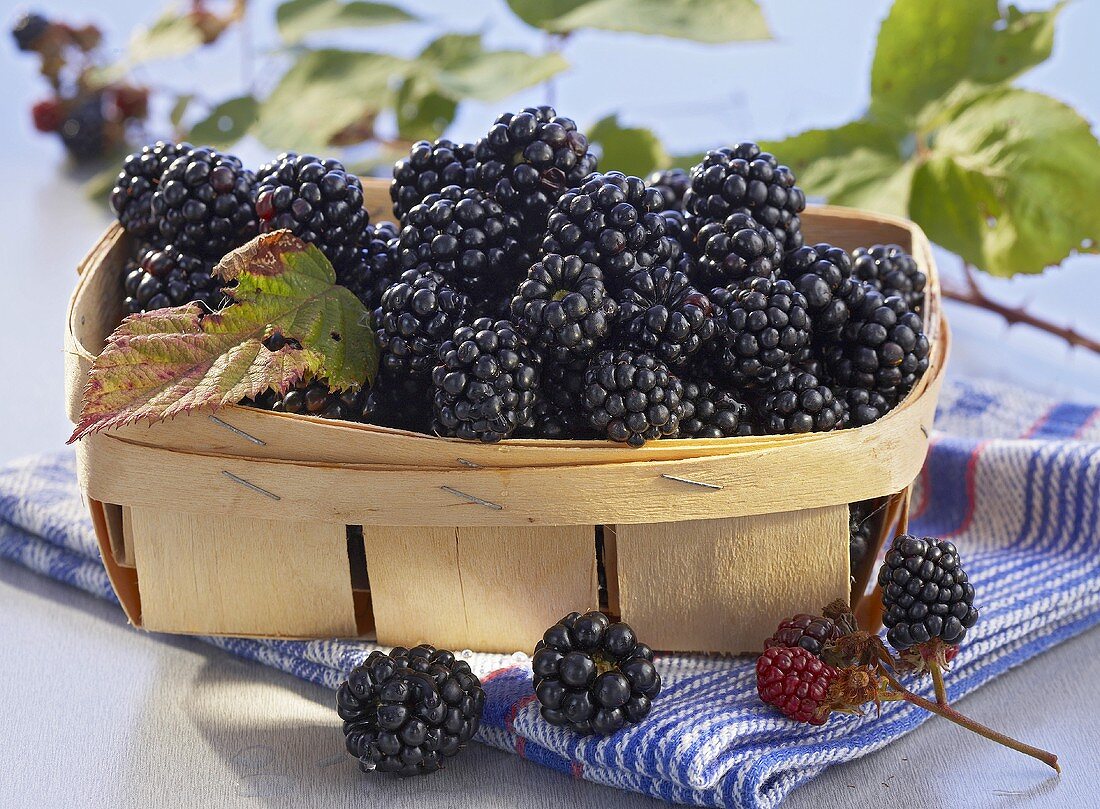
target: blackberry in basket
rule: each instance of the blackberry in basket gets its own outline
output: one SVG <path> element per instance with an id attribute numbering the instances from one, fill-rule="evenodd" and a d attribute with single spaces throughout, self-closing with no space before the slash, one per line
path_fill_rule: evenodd
<path id="1" fill-rule="evenodd" d="M 794 174 L 785 166 L 779 164 L 773 155 L 762 152 L 755 143 L 745 142 L 731 147 L 709 151 L 701 162 L 690 170 L 691 185 L 684 195 L 684 209 L 689 215 L 713 221 L 722 221 L 735 212 L 747 212 L 758 222 L 771 230 L 782 251 L 788 251 L 803 245 L 799 214 L 805 207 L 805 195 L 797 186 Z"/>
<path id="2" fill-rule="evenodd" d="M 820 382 L 816 376 L 803 371 L 787 371 L 778 374 L 759 403 L 759 417 L 766 432 L 773 434 L 819 432 L 832 430 L 844 425 L 844 403 L 836 398 L 831 388 Z"/>
<path id="3" fill-rule="evenodd" d="M 667 365 L 650 355 L 627 350 L 615 351 L 607 350 L 596 355 L 586 369 L 581 404 L 592 428 L 601 436 L 636 447 L 642 446 L 646 441 L 678 435 L 680 422 L 684 414 L 682 382 L 668 370 Z"/>
<path id="4" fill-rule="evenodd" d="M 776 280 L 783 256 L 780 247 L 771 231 L 758 223 L 748 213 L 738 212 L 720 221 L 703 224 L 695 235 L 695 242 L 698 252 L 694 265 L 693 281 L 705 288 L 742 284 L 754 277 Z"/>
<path id="5" fill-rule="evenodd" d="M 642 268 L 631 274 L 618 297 L 620 306 L 618 318 L 619 334 L 621 340 L 666 362 L 672 367 L 682 366 L 703 342 L 713 339 L 717 328 L 714 317 L 714 309 L 708 297 L 693 287 L 684 273 L 661 266 Z"/>
<path id="6" fill-rule="evenodd" d="M 847 323 L 851 309 L 861 303 L 865 287 L 852 277 L 852 259 L 843 249 L 824 243 L 811 246 L 804 246 L 788 253 L 783 262 L 781 276 L 790 281 L 805 297 L 810 315 L 817 333 L 836 332 Z"/>
<path id="7" fill-rule="evenodd" d="M 523 431 L 525 435 L 541 438 L 553 439 L 576 438 L 582 439 L 595 437 L 582 406 L 585 383 L 584 379 L 588 361 L 583 359 L 558 362 L 548 359 L 542 365 L 541 382 L 533 412 L 533 423 Z"/>
<path id="8" fill-rule="evenodd" d="M 544 356 L 562 363 L 592 355 L 607 338 L 618 307 L 605 288 L 602 273 L 596 265 L 584 262 L 580 257 L 549 254 L 530 267 L 511 302 L 511 314 L 514 321 Z"/>
<path id="9" fill-rule="evenodd" d="M 488 132 L 475 146 L 477 185 L 496 198 L 505 209 L 519 216 L 528 239 L 537 239 L 545 229 L 546 218 L 555 202 L 567 189 L 580 185 L 585 177 L 596 170 L 597 160 L 588 150 L 588 140 L 571 119 L 558 115 L 552 106 L 527 107 L 518 113 L 505 113 L 499 116 Z"/>
<path id="10" fill-rule="evenodd" d="M 426 273 L 410 270 L 384 291 L 376 317 L 382 367 L 395 374 L 422 379 L 429 378 L 436 364 L 438 350 L 443 341 L 450 338 L 456 328 L 466 321 L 470 308 L 469 298 L 448 285 L 438 273 Z"/>
<path id="11" fill-rule="evenodd" d="M 159 185 L 161 177 L 170 163 L 178 157 L 189 152 L 193 147 L 187 143 L 176 143 L 157 141 L 126 157 L 110 195 L 110 204 L 121 225 L 133 236 L 141 238 L 157 238 L 157 225 L 153 217 L 151 202 L 153 194 Z"/>
<path id="12" fill-rule="evenodd" d="M 465 661 L 456 659 L 452 652 L 423 644 L 410 649 L 398 646 L 387 654 L 376 650 L 351 672 L 337 690 L 336 701 L 348 752 L 359 760 L 359 766 L 364 772 L 379 771 L 405 776 L 423 775 L 441 768 L 445 760 L 458 754 L 474 736 L 479 728 L 485 702 L 485 695 L 480 682 Z"/>
<path id="13" fill-rule="evenodd" d="M 457 186 L 463 189 L 475 188 L 476 181 L 476 161 L 474 155 L 474 146 L 470 144 L 457 144 L 445 138 L 431 142 L 422 140 L 413 144 L 408 155 L 395 163 L 390 188 L 390 195 L 395 216 L 403 223 L 408 212 L 431 194 L 436 193 L 449 186 Z"/>
<path id="14" fill-rule="evenodd" d="M 397 229 L 391 222 L 366 225 L 360 238 L 360 244 L 353 259 L 344 267 L 336 269 L 337 283 L 350 289 L 360 300 L 371 313 L 380 306 L 382 296 L 386 289 L 397 280 L 398 272 L 396 259 L 397 239 Z"/>
<path id="15" fill-rule="evenodd" d="M 302 240 L 316 245 L 336 268 L 342 268 L 353 262 L 368 216 L 363 207 L 363 189 L 359 178 L 348 172 L 340 161 L 290 152 L 279 155 L 275 160 L 261 168 L 256 179 L 255 207 L 260 232 L 288 229 Z"/>
<path id="16" fill-rule="evenodd" d="M 252 399 L 243 400 L 240 405 L 279 412 L 314 416 L 337 420 L 361 422 L 368 422 L 370 414 L 368 406 L 369 390 L 365 387 L 340 391 L 333 391 L 324 379 L 311 379 L 301 381 L 293 385 L 284 393 L 270 389 Z M 268 345 L 269 350 L 278 350 L 279 341 Z"/>
<path id="17" fill-rule="evenodd" d="M 873 423 L 881 418 L 897 404 L 897 396 L 893 394 L 887 396 L 877 391 L 856 387 L 851 388 L 842 388 L 838 390 L 838 397 L 844 402 L 847 416 L 847 426 L 858 427 Z"/>
<path id="18" fill-rule="evenodd" d="M 669 211 L 682 212 L 684 196 L 690 185 L 691 178 L 686 170 L 678 168 L 654 171 L 645 180 L 647 185 L 660 191 L 664 200 L 664 210 Z"/>
<path id="19" fill-rule="evenodd" d="M 216 261 L 189 256 L 169 245 L 162 247 L 147 246 L 139 249 L 136 259 L 127 264 L 124 280 L 125 308 L 131 314 L 198 302 L 208 312 L 217 311 L 229 302 L 222 290 L 227 283 L 213 274 Z"/>
<path id="20" fill-rule="evenodd" d="M 853 254 L 853 273 L 856 278 L 869 283 L 885 295 L 896 295 L 902 297 L 911 310 L 918 313 L 922 312 L 927 281 L 927 277 L 919 268 L 914 258 L 897 245 L 877 245 L 867 248 L 857 248 Z"/>
<path id="21" fill-rule="evenodd" d="M 583 615 L 573 612 L 546 631 L 536 647 L 532 659 L 533 682 L 542 717 L 552 725 L 570 728 L 577 733 L 607 735 L 641 721 L 649 714 L 653 701 L 661 691 L 661 679 L 653 664 L 653 651 L 638 640 L 633 630 L 625 623 L 613 623 L 602 613 L 590 612 Z"/>
<path id="22" fill-rule="evenodd" d="M 435 431 L 443 435 L 490 443 L 511 437 L 518 428 L 530 426 L 540 379 L 540 359 L 509 320 L 495 322 L 485 318 L 457 329 L 451 339 L 443 343 L 438 352 L 438 362 L 433 371 Z"/>
<path id="23" fill-rule="evenodd" d="M 190 255 L 219 259 L 228 251 L 244 243 L 256 235 L 257 222 L 253 201 L 255 177 L 236 157 L 207 148 L 198 148 L 179 156 L 168 165 L 151 200 L 152 213 L 163 241 Z"/>
<path id="24" fill-rule="evenodd" d="M 432 387 L 430 379 L 415 378 L 392 372 L 382 367 L 369 393 L 365 409 L 370 424 L 425 434 L 431 434 L 432 406 Z"/>
<path id="25" fill-rule="evenodd" d="M 579 187 L 571 189 L 562 195 L 547 220 L 547 234 L 543 243 L 543 252 L 580 256 L 585 262 L 595 264 L 603 271 L 605 284 L 616 293 L 634 269 L 667 263 L 672 253 L 672 244 L 667 235 L 666 220 L 660 213 L 663 202 L 660 191 L 646 187 L 642 180 L 615 171 L 604 174 L 591 174 Z"/>
<path id="26" fill-rule="evenodd" d="M 683 396 L 684 412 L 680 422 L 680 436 L 686 438 L 721 438 L 748 434 L 748 407 L 737 399 L 734 393 L 719 388 L 706 381 L 684 381 L 683 386 L 684 392 Z"/>

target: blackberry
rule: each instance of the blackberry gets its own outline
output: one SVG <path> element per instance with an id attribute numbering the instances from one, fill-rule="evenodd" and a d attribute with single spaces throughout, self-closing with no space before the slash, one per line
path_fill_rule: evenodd
<path id="1" fill-rule="evenodd" d="M 70 155 L 77 161 L 93 160 L 104 155 L 108 142 L 102 95 L 97 93 L 84 100 L 78 102 L 69 109 L 58 130 L 64 146 Z"/>
<path id="2" fill-rule="evenodd" d="M 372 312 L 380 306 L 382 296 L 386 289 L 396 281 L 398 276 L 396 259 L 397 229 L 391 222 L 366 225 L 360 238 L 360 244 L 352 261 L 345 267 L 335 269 L 337 283 L 350 289 L 360 300 L 367 309 Z"/>
<path id="3" fill-rule="evenodd" d="M 873 423 L 881 418 L 897 404 L 897 395 L 892 395 L 888 397 L 877 391 L 860 388 L 843 388 L 837 393 L 845 404 L 847 416 L 847 426 L 858 427 Z"/>
<path id="4" fill-rule="evenodd" d="M 357 390 L 333 391 L 324 379 L 311 379 L 301 381 L 293 385 L 283 394 L 271 388 L 253 399 L 242 400 L 241 405 L 272 411 L 314 416 L 343 421 L 365 422 L 369 420 L 368 393 L 366 386 Z M 276 351 L 285 344 L 286 340 L 280 340 L 267 345 L 269 350 Z"/>
<path id="5" fill-rule="evenodd" d="M 719 333 L 707 346 L 705 366 L 712 377 L 743 387 L 758 387 L 770 382 L 777 374 L 787 370 L 793 358 L 810 344 L 811 326 L 805 298 L 787 281 L 771 281 L 765 278 L 754 278 L 741 288 L 718 287 L 711 291 L 710 298 L 718 309 L 716 316 Z"/>
<path id="6" fill-rule="evenodd" d="M 456 144 L 449 140 L 441 139 L 431 142 L 422 140 L 413 144 L 407 157 L 396 162 L 393 169 L 393 179 L 390 185 L 390 195 L 395 216 L 403 223 L 408 212 L 431 194 L 436 193 L 449 186 L 457 186 L 463 189 L 475 188 L 476 178 L 476 164 L 473 144 Z"/>
<path id="7" fill-rule="evenodd" d="M 188 256 L 169 244 L 164 247 L 147 246 L 138 251 L 136 259 L 127 265 L 124 281 L 125 307 L 128 313 L 137 313 L 192 303 L 198 303 L 211 312 L 222 308 L 229 302 L 222 290 L 227 283 L 213 274 L 216 261 Z"/>
<path id="8" fill-rule="evenodd" d="M 392 372 L 382 367 L 368 395 L 365 412 L 369 414 L 369 424 L 426 434 L 431 434 L 431 380 L 413 378 Z"/>
<path id="9" fill-rule="evenodd" d="M 363 206 L 363 189 L 359 178 L 348 172 L 340 161 L 287 152 L 261 168 L 256 178 L 255 209 L 260 232 L 265 233 L 286 228 L 306 242 L 315 244 L 336 268 L 346 267 L 353 262 L 368 218 Z"/>
<path id="10" fill-rule="evenodd" d="M 674 367 L 682 366 L 704 341 L 712 340 L 716 332 L 713 307 L 708 297 L 693 287 L 686 275 L 662 265 L 638 270 L 631 274 L 619 296 L 620 309 L 618 318 L 620 337 L 642 351 L 650 353 Z"/>
<path id="11" fill-rule="evenodd" d="M 537 239 L 545 229 L 546 218 L 553 205 L 565 190 L 577 186 L 597 168 L 597 159 L 588 150 L 588 140 L 571 119 L 558 115 L 552 106 L 527 107 L 518 113 L 505 113 L 498 117 L 489 131 L 475 146 L 476 178 L 479 187 L 492 195 L 509 211 L 519 215 L 527 238 Z"/>
<path id="12" fill-rule="evenodd" d="M 391 772 L 401 776 L 421 775 L 440 769 L 444 760 L 457 755 L 478 731 L 485 703 L 485 695 L 480 682 L 465 661 L 456 659 L 453 653 L 424 644 L 409 649 L 397 646 L 387 654 L 376 650 L 351 671 L 336 693 L 337 710 L 341 719 L 348 752 L 357 759 L 363 772 Z"/>
<path id="13" fill-rule="evenodd" d="M 508 438 L 519 428 L 530 425 L 539 382 L 540 360 L 510 321 L 495 322 L 484 318 L 457 329 L 451 339 L 443 343 L 438 352 L 438 363 L 433 371 L 435 428 L 441 434 L 489 443 Z"/>
<path id="14" fill-rule="evenodd" d="M 897 651 L 937 638 L 950 645 L 958 644 L 977 620 L 978 612 L 973 606 L 974 589 L 962 567 L 956 547 L 950 542 L 933 538 L 919 538 L 909 535 L 900 535 L 894 539 L 879 571 L 878 579 L 885 611 L 883 622 L 888 631 L 888 640 Z"/>
<path id="15" fill-rule="evenodd" d="M 649 714 L 653 701 L 661 691 L 661 679 L 653 664 L 653 651 L 639 640 L 626 623 L 613 623 L 600 612 L 588 612 L 582 616 L 574 611 L 546 631 L 536 647 L 532 659 L 533 683 L 542 716 L 551 725 L 565 727 L 582 734 L 610 735 L 627 725 L 640 722 Z"/>
<path id="16" fill-rule="evenodd" d="M 746 405 L 738 401 L 732 392 L 722 390 L 705 381 L 684 381 L 683 386 L 684 414 L 680 422 L 680 436 L 687 438 L 714 438 L 731 437 L 746 434 L 748 409 Z"/>
<path id="17" fill-rule="evenodd" d="M 388 287 L 383 294 L 376 318 L 382 366 L 393 373 L 423 379 L 429 378 L 436 363 L 439 346 L 453 334 L 455 329 L 466 320 L 470 307 L 469 297 L 448 286 L 441 275 L 411 270 L 402 274 L 397 282 Z"/>
<path id="18" fill-rule="evenodd" d="M 869 283 L 885 295 L 896 295 L 902 297 L 911 310 L 920 313 L 923 309 L 927 277 L 921 270 L 914 258 L 897 245 L 875 245 L 869 248 L 857 248 L 853 254 L 853 271 L 856 278 Z"/>
<path id="19" fill-rule="evenodd" d="M 581 359 L 562 363 L 549 360 L 543 363 L 540 388 L 533 413 L 533 423 L 526 432 L 537 438 L 558 439 L 595 437 L 582 406 L 584 387 L 584 376 L 588 361 Z"/>
<path id="20" fill-rule="evenodd" d="M 788 251 L 803 245 L 799 214 L 805 207 L 805 195 L 797 186 L 794 174 L 785 166 L 779 164 L 773 155 L 761 151 L 755 143 L 745 142 L 732 147 L 709 151 L 701 162 L 690 170 L 691 184 L 684 197 L 684 209 L 690 215 L 713 221 L 723 221 L 732 213 L 742 211 L 749 213 L 757 221 L 772 231 L 781 250 Z"/>
<path id="21" fill-rule="evenodd" d="M 191 151 L 193 147 L 188 143 L 175 143 L 157 141 L 126 157 L 110 196 L 110 204 L 122 226 L 132 235 L 142 238 L 155 237 L 157 228 L 152 212 L 151 199 L 166 168 L 176 158 Z"/>
<path id="22" fill-rule="evenodd" d="M 684 272 L 694 279 L 695 267 L 694 263 L 698 253 L 698 246 L 696 242 L 697 230 L 697 220 L 686 218 L 681 211 L 669 210 L 660 212 L 664 222 L 670 250 L 668 261 L 668 266 Z"/>
<path id="23" fill-rule="evenodd" d="M 679 168 L 674 168 L 663 170 L 655 171 L 645 179 L 647 185 L 660 191 L 664 200 L 664 210 L 669 211 L 682 212 L 684 195 L 690 186 L 691 178 L 687 171 Z"/>
<path id="24" fill-rule="evenodd" d="M 640 448 L 646 441 L 665 437 L 675 437 L 678 433 L 680 420 L 684 414 L 682 382 L 671 373 L 664 363 L 650 355 L 627 350 L 613 351 L 601 351 L 591 360 L 585 373 L 585 385 L 581 403 L 591 425 L 596 432 L 612 440 Z"/>
<path id="25" fill-rule="evenodd" d="M 562 195 L 547 220 L 547 234 L 543 243 L 543 252 L 580 256 L 584 261 L 598 265 L 605 275 L 605 283 L 615 293 L 634 269 L 666 263 L 672 255 L 672 243 L 667 234 L 665 218 L 659 213 L 663 202 L 660 191 L 646 187 L 642 180 L 616 172 L 589 175 L 579 187 L 571 189 Z"/>
<path id="26" fill-rule="evenodd" d="M 837 639 L 842 633 L 840 627 L 831 618 L 799 614 L 781 622 L 773 635 L 766 640 L 764 646 L 766 650 L 776 647 L 801 647 L 816 657 L 821 657 L 828 643 Z"/>
<path id="27" fill-rule="evenodd" d="M 579 256 L 564 257 L 551 253 L 530 267 L 511 302 L 511 316 L 539 352 L 559 362 L 591 356 L 608 336 L 612 318 L 617 314 L 617 303 L 608 294 L 603 282 L 603 274 L 596 265 L 584 262 Z"/>
<path id="28" fill-rule="evenodd" d="M 705 288 L 741 284 L 755 277 L 773 280 L 777 278 L 783 254 L 772 232 L 745 213 L 739 211 L 720 221 L 706 223 L 699 228 L 695 238 L 698 254 L 694 263 L 695 273 L 693 280 Z"/>
<path id="29" fill-rule="evenodd" d="M 836 399 L 832 389 L 820 382 L 816 376 L 802 371 L 786 371 L 778 374 L 772 382 L 769 390 L 762 398 L 759 405 L 761 423 L 766 432 L 773 434 L 817 432 L 829 431 L 844 425 L 844 404 Z"/>
<path id="30" fill-rule="evenodd" d="M 840 672 L 802 647 L 780 647 L 776 646 L 765 650 L 757 660 L 756 669 L 758 692 L 763 702 L 776 708 L 790 719 L 816 725 L 824 724 L 827 719 L 827 703 L 830 686 Z"/>
<path id="31" fill-rule="evenodd" d="M 243 167 L 238 158 L 207 148 L 198 148 L 179 156 L 168 165 L 151 200 L 152 212 L 162 239 L 188 254 L 217 259 L 256 235 L 256 216 L 252 200 L 255 181 L 253 173 Z"/>
<path id="32" fill-rule="evenodd" d="M 875 502 L 870 500 L 849 504 L 849 533 L 850 569 L 854 574 L 864 560 L 872 545 L 873 521 Z"/>
<path id="33" fill-rule="evenodd" d="M 902 298 L 895 296 L 885 297 L 876 289 L 864 283 L 864 299 L 853 308 L 848 322 L 836 337 L 825 346 L 825 358 L 831 377 L 841 387 L 859 388 L 880 393 L 888 399 L 899 400 L 912 386 L 928 367 L 929 345 L 920 317 L 911 311 Z"/>
<path id="34" fill-rule="evenodd" d="M 817 334 L 832 333 L 840 330 L 848 321 L 851 309 L 861 303 L 864 293 L 864 286 L 852 278 L 852 259 L 843 249 L 824 243 L 820 243 L 813 246 L 803 246 L 786 254 L 780 276 L 790 281 L 806 298 L 809 312 Z"/>
<path id="35" fill-rule="evenodd" d="M 451 285 L 479 302 L 491 303 L 497 298 L 503 299 L 506 307 L 508 299 L 503 296 L 512 292 L 530 265 L 530 257 L 523 252 L 517 239 L 518 223 L 515 217 L 505 212 L 498 202 L 477 190 L 448 186 L 439 193 L 430 195 L 409 211 L 398 238 L 397 260 L 400 271 L 437 272 Z"/>
<path id="36" fill-rule="evenodd" d="M 34 50 L 43 36 L 51 26 L 50 20 L 40 14 L 32 12 L 27 12 L 20 15 L 11 28 L 11 33 L 18 49 L 23 52 L 30 52 Z"/>

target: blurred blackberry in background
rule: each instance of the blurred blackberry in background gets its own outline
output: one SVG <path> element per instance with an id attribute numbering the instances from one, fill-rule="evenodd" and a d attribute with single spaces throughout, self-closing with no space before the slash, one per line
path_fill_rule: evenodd
<path id="1" fill-rule="evenodd" d="M 527 107 L 518 113 L 503 113 L 475 146 L 476 178 L 479 187 L 494 196 L 505 209 L 519 215 L 527 239 L 537 240 L 545 229 L 547 214 L 564 191 L 579 185 L 585 177 L 596 170 L 597 160 L 588 150 L 588 140 L 571 119 L 558 115 L 552 106 Z"/>
<path id="2" fill-rule="evenodd" d="M 127 264 L 124 277 L 125 309 L 132 314 L 191 303 L 200 303 L 207 312 L 219 310 L 229 302 L 222 290 L 225 281 L 212 274 L 217 261 L 189 256 L 170 245 L 163 247 L 146 246 L 138 249 L 135 259 Z"/>
<path id="3" fill-rule="evenodd" d="M 435 387 L 433 428 L 440 434 L 489 443 L 508 438 L 520 427 L 530 427 L 540 379 L 540 359 L 509 320 L 494 322 L 484 318 L 456 330 L 452 338 L 441 345 L 432 378 Z"/>
<path id="4" fill-rule="evenodd" d="M 224 254 L 255 236 L 257 226 L 253 198 L 255 178 L 252 172 L 244 168 L 237 157 L 204 147 L 191 150 L 172 161 L 165 171 L 151 201 L 152 212 L 162 239 L 189 255 L 220 259 Z"/>
<path id="5" fill-rule="evenodd" d="M 46 33 L 51 24 L 47 18 L 35 12 L 25 12 L 18 17 L 11 29 L 11 33 L 18 49 L 23 52 L 30 52 L 34 50 L 42 36 Z"/>
<path id="6" fill-rule="evenodd" d="M 366 386 L 356 390 L 332 391 L 325 380 L 311 379 L 298 382 L 283 393 L 270 389 L 252 399 L 243 400 L 240 405 L 279 412 L 315 416 L 329 419 L 360 422 L 369 421 L 368 396 L 369 392 Z M 277 340 L 269 350 L 277 351 L 281 346 Z"/>
<path id="7" fill-rule="evenodd" d="M 782 260 L 782 252 L 772 232 L 745 213 L 739 211 L 720 221 L 708 222 L 700 227 L 695 237 L 697 255 L 693 280 L 704 288 L 738 285 L 754 277 L 776 280 Z"/>
<path id="8" fill-rule="evenodd" d="M 353 259 L 344 267 L 336 269 L 337 283 L 350 289 L 371 313 L 380 306 L 382 296 L 386 289 L 397 280 L 398 272 L 396 259 L 397 233 L 396 226 L 388 221 L 375 224 L 367 224 L 359 238 L 359 246 Z"/>
<path id="9" fill-rule="evenodd" d="M 647 186 L 654 188 L 661 192 L 664 202 L 664 210 L 669 211 L 683 212 L 683 201 L 685 193 L 690 186 L 691 178 L 687 171 L 679 168 L 653 171 L 645 180 Z"/>
<path id="10" fill-rule="evenodd" d="M 852 259 L 843 249 L 824 243 L 811 246 L 804 246 L 787 253 L 783 262 L 781 276 L 793 283 L 806 299 L 809 312 L 817 335 L 839 331 L 848 320 L 851 309 L 862 301 L 864 286 L 852 279 Z"/>
<path id="11" fill-rule="evenodd" d="M 666 221 L 660 212 L 663 201 L 659 191 L 647 188 L 640 178 L 626 176 L 618 171 L 604 174 L 591 174 L 580 186 L 563 193 L 546 222 L 548 232 L 543 243 L 543 252 L 580 256 L 585 262 L 595 264 L 603 271 L 605 284 L 615 294 L 635 269 L 666 263 L 672 254 L 672 244 L 666 233 Z"/>
<path id="12" fill-rule="evenodd" d="M 856 278 L 869 283 L 885 295 L 897 295 L 903 298 L 912 311 L 920 313 L 923 308 L 927 277 L 919 268 L 914 258 L 897 245 L 877 245 L 867 248 L 857 248 L 853 255 L 853 271 Z"/>
<path id="13" fill-rule="evenodd" d="M 431 194 L 438 193 L 447 186 L 457 186 L 465 190 L 476 187 L 476 161 L 474 157 L 474 146 L 470 144 L 458 144 L 446 139 L 439 139 L 434 142 L 420 141 L 413 144 L 407 157 L 396 162 L 393 168 L 393 179 L 390 185 L 390 195 L 395 216 L 403 223 L 408 212 Z"/>
<path id="14" fill-rule="evenodd" d="M 707 152 L 703 160 L 690 170 L 691 184 L 684 196 L 684 210 L 690 215 L 713 221 L 722 221 L 735 212 L 747 212 L 758 222 L 771 230 L 781 250 L 788 251 L 803 245 L 799 214 L 805 207 L 805 197 L 790 169 L 779 164 L 774 156 L 760 151 L 756 143 L 747 142 Z"/>
<path id="15" fill-rule="evenodd" d="M 595 431 L 611 440 L 639 447 L 649 440 L 678 435 L 680 421 L 684 414 L 682 382 L 663 363 L 650 355 L 627 350 L 613 351 L 602 351 L 592 359 L 586 371 L 582 407 Z"/>
<path id="16" fill-rule="evenodd" d="M 153 217 L 151 204 L 153 193 L 159 185 L 161 176 L 173 160 L 182 155 L 190 152 L 193 147 L 188 143 L 176 143 L 157 141 L 126 157 L 110 196 L 110 203 L 119 221 L 129 234 L 142 238 L 158 238 L 157 224 Z"/>
<path id="17" fill-rule="evenodd" d="M 748 407 L 737 400 L 732 392 L 723 390 L 705 381 L 684 381 L 683 386 L 684 414 L 680 422 L 680 436 L 686 438 L 721 438 L 747 434 Z"/>
<path id="18" fill-rule="evenodd" d="M 717 328 L 714 318 L 714 309 L 708 297 L 693 287 L 685 274 L 662 266 L 642 268 L 631 274 L 618 297 L 620 306 L 618 319 L 620 340 L 654 356 L 674 368 L 685 363 L 690 355 L 697 351 L 702 343 L 713 339 Z"/>
<path id="19" fill-rule="evenodd" d="M 382 297 L 377 318 L 377 331 L 381 353 L 381 365 L 395 375 L 403 375 L 423 379 L 429 378 L 437 362 L 438 349 L 466 319 L 470 308 L 469 298 L 448 285 L 441 275 L 410 270 L 402 274 L 397 282 L 387 288 Z"/>
<path id="20" fill-rule="evenodd" d="M 559 362 L 588 357 L 598 349 L 608 335 L 612 318 L 617 314 L 617 304 L 608 294 L 603 282 L 603 274 L 596 265 L 584 262 L 580 257 L 549 254 L 530 267 L 511 302 L 511 317 L 537 350 L 545 356 Z"/>
<path id="21" fill-rule="evenodd" d="M 340 161 L 287 152 L 261 168 L 256 178 L 255 207 L 260 233 L 266 233 L 286 228 L 302 240 L 316 245 L 336 268 L 345 268 L 354 261 L 367 218 L 363 205 L 363 191 L 360 179 L 348 172 Z"/>
<path id="22" fill-rule="evenodd" d="M 104 155 L 107 147 L 106 124 L 104 113 L 102 95 L 97 93 L 74 104 L 68 111 L 58 130 L 64 146 L 68 152 L 74 159 L 79 161 L 96 159 Z"/>
<path id="23" fill-rule="evenodd" d="M 811 374 L 799 370 L 779 373 L 771 383 L 768 391 L 761 399 L 758 407 L 762 425 L 767 433 L 776 434 L 830 431 L 844 425 L 844 403 L 837 400 L 832 390 Z"/>

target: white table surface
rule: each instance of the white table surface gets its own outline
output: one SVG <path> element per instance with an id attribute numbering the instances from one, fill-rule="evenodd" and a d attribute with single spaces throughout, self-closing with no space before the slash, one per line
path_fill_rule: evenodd
<path id="1" fill-rule="evenodd" d="M 657 806 L 655 801 L 578 781 L 477 744 L 442 774 L 403 782 L 363 777 L 344 753 L 330 693 L 188 639 L 143 634 L 127 627 L 118 608 L 0 561 L 0 706 L 0 806 L 345 806 L 474 807 Z M 965 713 L 1060 754 L 1066 772 L 1057 780 L 1031 762 L 935 719 L 900 741 L 857 762 L 837 767 L 791 795 L 786 807 L 904 806 L 925 807 L 1050 807 L 1099 805 L 1100 630 L 1092 630 L 993 682 L 958 704 Z M 0 213 L 5 235 L 0 275 L 0 361 L 6 385 L 0 400 L 0 460 L 59 447 L 69 431 L 62 407 L 62 318 L 77 261 L 108 220 L 101 207 L 84 199 L 56 144 L 30 133 L 28 106 L 42 92 L 30 80 L 31 68 L 5 44 L 0 51 L 5 82 L 0 83 Z M 784 4 L 764 3 L 781 38 L 774 44 L 691 51 L 673 42 L 647 46 L 659 53 L 729 65 L 732 76 L 767 59 L 820 58 L 821 69 L 797 78 L 808 105 L 793 111 L 751 85 L 706 108 L 698 85 L 659 88 L 657 102 L 624 85 L 622 109 L 636 109 L 639 120 L 662 119 L 662 133 L 676 148 L 693 148 L 696 130 L 728 131 L 734 118 L 742 127 L 730 137 L 766 135 L 847 120 L 865 103 L 867 53 L 830 46 L 829 32 L 870 43 L 885 0 L 853 3 L 862 13 L 841 19 L 802 0 Z M 1100 398 L 1100 358 L 1069 351 L 1052 339 L 1020 329 L 1007 330 L 993 317 L 950 306 L 957 342 L 951 372 L 989 375 L 1066 396 Z M 1065 11 L 1055 59 L 1027 81 L 1069 100 L 1094 121 L 1100 116 L 1100 90 L 1085 69 L 1100 22 L 1100 4 L 1074 4 Z M 1099 332 L 1100 258 L 1075 258 L 1046 278 L 996 282 L 997 293 L 1053 310 L 1059 317 Z M 585 34 L 570 54 L 581 66 L 558 84 L 559 98 L 572 99 L 568 112 L 584 122 L 607 110 L 607 96 L 592 89 L 609 35 Z M 502 19 L 498 2 L 478 2 L 472 18 L 421 0 L 406 4 L 450 15 L 449 25 L 469 30 L 487 26 L 496 45 L 522 43 L 529 33 Z M 121 0 L 93 13 L 116 32 L 152 11 L 141 0 Z M 456 137 L 472 137 L 492 110 L 475 106 L 457 122 Z M 52 0 L 48 7 L 77 9 L 78 21 L 90 6 L 71 0 Z M 662 117 L 660 98 L 688 98 L 664 107 L 693 113 Z M 216 83 L 218 72 L 199 60 L 194 74 Z M 379 48 L 386 35 L 363 34 L 365 44 Z M 245 157 L 260 158 L 264 151 L 246 146 Z"/>

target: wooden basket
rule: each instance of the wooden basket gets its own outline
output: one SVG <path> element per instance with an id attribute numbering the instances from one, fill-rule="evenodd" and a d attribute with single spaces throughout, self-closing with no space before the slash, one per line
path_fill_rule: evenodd
<path id="1" fill-rule="evenodd" d="M 874 526 L 879 545 L 905 521 L 908 488 L 923 463 L 949 341 L 929 242 L 919 227 L 905 220 L 833 207 L 810 207 L 801 218 L 806 238 L 844 247 L 895 242 L 911 252 L 930 278 L 926 323 L 933 347 L 929 370 L 899 407 L 869 427 L 808 435 L 657 441 L 638 449 L 601 441 L 513 440 L 487 446 L 390 429 L 235 407 L 95 434 L 77 443 L 80 484 L 90 507 L 106 570 L 132 624 L 162 632 L 285 637 L 373 636 L 385 644 L 433 643 L 451 648 L 506 652 L 531 649 L 546 627 L 568 612 L 600 606 L 632 624 L 647 643 L 664 650 L 727 652 L 754 650 L 782 617 L 864 592 L 874 555 L 857 571 L 848 570 L 848 503 L 879 497 Z M 121 317 L 121 273 L 129 247 L 121 229 L 113 225 L 83 261 L 68 313 L 66 343 L 69 414 L 76 422 L 90 364 Z M 386 183 L 367 180 L 367 205 L 375 221 L 391 218 Z M 605 603 L 600 604 L 597 567 L 606 571 Z"/>

